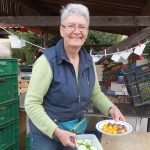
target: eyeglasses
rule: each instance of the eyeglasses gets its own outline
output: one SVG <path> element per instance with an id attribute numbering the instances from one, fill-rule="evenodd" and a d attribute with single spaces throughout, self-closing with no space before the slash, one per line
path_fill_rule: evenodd
<path id="1" fill-rule="evenodd" d="M 61 25 L 62 27 L 71 32 L 77 29 L 81 32 L 83 32 L 87 31 L 88 28 L 85 26 L 81 25 L 75 26 L 77 25 L 68 25 L 64 26 L 66 25 Z"/>

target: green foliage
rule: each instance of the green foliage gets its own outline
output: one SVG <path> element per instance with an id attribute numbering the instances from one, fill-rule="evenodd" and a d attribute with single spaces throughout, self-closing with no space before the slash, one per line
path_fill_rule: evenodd
<path id="1" fill-rule="evenodd" d="M 13 57 L 21 59 L 22 61 L 28 64 L 32 63 L 34 62 L 36 53 L 39 48 L 37 48 L 37 47 L 30 44 L 26 43 L 26 46 L 20 49 L 12 49 L 12 55 Z M 42 46 L 42 38 L 41 36 L 37 36 L 37 35 L 30 31 L 26 32 L 15 31 L 14 34 L 20 38 L 24 39 L 32 43 L 37 45 Z"/>
<path id="2" fill-rule="evenodd" d="M 144 51 L 145 54 L 148 54 L 147 59 L 149 59 L 150 61 L 150 43 L 147 43 L 145 48 Z"/>
<path id="3" fill-rule="evenodd" d="M 51 34 L 49 34 L 49 45 L 50 43 L 49 47 L 52 46 L 56 45 L 57 41 L 60 41 L 58 40 L 62 37 L 57 35 Z"/>
<path id="4" fill-rule="evenodd" d="M 113 44 L 119 41 L 120 39 L 121 41 L 121 35 L 114 34 L 110 33 L 102 32 L 94 31 L 90 31 L 87 39 L 85 43 L 88 44 L 90 43 L 95 44 Z"/>
<path id="5" fill-rule="evenodd" d="M 90 31 L 87 39 L 85 43 L 86 44 L 97 44 L 101 45 L 99 44 L 105 45 L 103 44 L 108 45 L 112 45 L 120 41 L 121 41 L 122 35 L 115 34 L 103 32 L 94 31 Z M 96 47 L 94 48 L 93 46 L 93 50 L 96 51 L 100 51 L 105 49 L 107 47 Z"/>

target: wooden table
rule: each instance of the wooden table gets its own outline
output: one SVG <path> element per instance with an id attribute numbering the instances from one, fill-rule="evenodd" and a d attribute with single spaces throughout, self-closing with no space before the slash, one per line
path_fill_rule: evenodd
<path id="1" fill-rule="evenodd" d="M 150 150 L 150 133 L 148 132 L 134 132 L 128 135 L 122 136 L 117 136 L 115 137 L 106 135 L 102 135 L 101 142 L 102 145 L 104 150 Z"/>
<path id="2" fill-rule="evenodd" d="M 130 98 L 124 98 L 123 100 L 123 96 L 116 96 L 115 99 L 115 101 L 111 95 L 111 99 L 109 95 L 109 99 L 118 107 L 125 117 L 131 117 L 140 118 L 138 117 L 143 118 L 148 118 L 148 120 L 147 131 L 150 132 L 150 104 L 140 106 L 136 107 L 131 103 L 130 103 L 125 102 L 130 100 L 126 100 Z M 94 115 L 92 116 L 96 115 L 94 116 L 100 115 L 104 117 L 106 117 L 103 114 L 94 107 L 94 108 L 90 108 L 90 111 L 93 109 L 93 112 L 89 112 L 87 110 L 87 115 L 88 113 Z M 125 103 L 122 102 L 124 101 Z M 126 97 L 125 95 L 124 97 Z"/>

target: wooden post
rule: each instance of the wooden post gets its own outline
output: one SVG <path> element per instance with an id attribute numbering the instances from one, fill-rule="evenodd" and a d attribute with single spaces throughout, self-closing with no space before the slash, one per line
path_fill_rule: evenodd
<path id="1" fill-rule="evenodd" d="M 48 34 L 49 33 L 44 32 L 43 34 L 44 44 L 44 48 L 48 48 L 49 47 Z"/>

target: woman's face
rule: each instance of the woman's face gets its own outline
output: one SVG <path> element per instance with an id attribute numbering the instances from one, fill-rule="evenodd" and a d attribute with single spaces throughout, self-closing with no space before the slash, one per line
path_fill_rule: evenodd
<path id="1" fill-rule="evenodd" d="M 64 45 L 65 47 L 80 48 L 84 43 L 87 37 L 88 33 L 88 24 L 86 20 L 83 16 L 75 14 L 71 14 L 73 15 L 68 16 L 66 20 L 65 18 L 64 24 L 61 26 L 60 27 L 60 33 L 61 35 L 64 39 Z"/>

